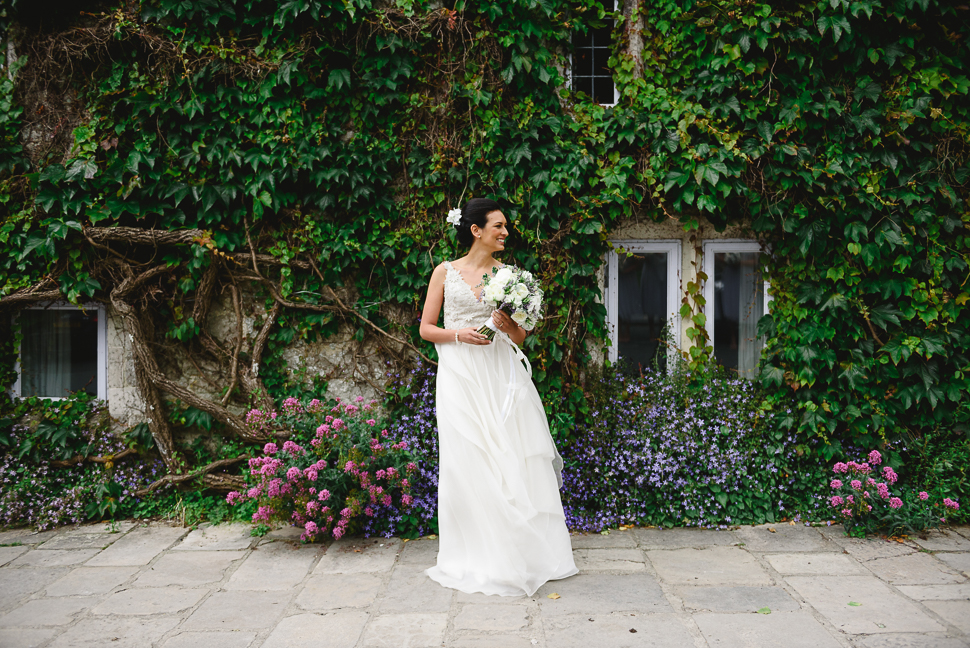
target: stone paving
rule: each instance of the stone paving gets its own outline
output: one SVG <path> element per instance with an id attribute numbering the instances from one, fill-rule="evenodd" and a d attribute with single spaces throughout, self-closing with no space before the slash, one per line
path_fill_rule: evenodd
<path id="1" fill-rule="evenodd" d="M 847 539 L 839 527 L 810 528 L 785 524 L 740 528 L 730 531 L 636 529 L 572 537 L 579 575 L 545 585 L 532 597 L 505 598 L 457 593 L 434 584 L 422 572 L 436 560 L 437 540 L 345 539 L 329 545 L 300 545 L 292 528 L 254 539 L 245 525 L 218 525 L 191 530 L 165 525 L 122 522 L 113 529 L 104 524 L 33 534 L 26 530 L 0 531 L 0 647 L 277 648 L 420 648 L 438 646 L 469 648 L 589 647 L 720 648 L 775 646 L 817 648 L 970 647 L 970 526 L 901 541 Z"/>

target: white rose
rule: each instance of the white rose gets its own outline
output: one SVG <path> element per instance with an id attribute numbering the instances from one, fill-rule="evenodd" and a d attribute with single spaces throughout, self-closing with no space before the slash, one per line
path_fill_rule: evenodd
<path id="1" fill-rule="evenodd" d="M 522 305 L 522 298 L 513 292 L 514 293 L 510 293 L 508 298 L 515 308 L 520 308 Z"/>
<path id="2" fill-rule="evenodd" d="M 504 287 L 493 283 L 489 283 L 484 292 L 484 297 L 488 302 L 497 303 L 501 301 L 504 295 Z"/>
<path id="3" fill-rule="evenodd" d="M 520 283 L 521 284 L 516 285 L 512 292 L 516 296 L 518 297 L 520 302 L 530 295 L 528 288 L 525 285 Z"/>
<path id="4" fill-rule="evenodd" d="M 496 272 L 490 283 L 496 283 L 500 285 L 504 288 L 511 280 L 513 276 L 512 270 L 507 267 L 504 267 Z"/>
<path id="5" fill-rule="evenodd" d="M 533 274 L 528 271 L 522 271 L 521 275 L 521 280 L 525 282 L 529 282 L 533 280 Z"/>
<path id="6" fill-rule="evenodd" d="M 528 318 L 527 314 L 523 311 L 516 311 L 511 317 L 514 322 L 519 325 L 523 325 Z"/>

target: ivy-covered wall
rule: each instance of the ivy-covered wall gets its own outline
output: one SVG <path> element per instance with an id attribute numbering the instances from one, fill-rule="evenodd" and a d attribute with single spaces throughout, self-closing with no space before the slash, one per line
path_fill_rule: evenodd
<path id="1" fill-rule="evenodd" d="M 558 433 L 586 414 L 583 366 L 607 332 L 597 279 L 611 232 L 632 219 L 748 226 L 765 245 L 764 265 L 773 290 L 773 311 L 760 325 L 767 338 L 762 381 L 799 407 L 786 423 L 808 434 L 867 443 L 941 427 L 965 430 L 970 418 L 968 239 L 969 10 L 944 0 L 698 1 L 626 0 L 620 12 L 597 0 L 394 0 L 152 0 L 90 3 L 73 19 L 51 26 L 16 4 L 3 17 L 8 49 L 0 108 L 0 306 L 9 309 L 58 296 L 109 301 L 132 335 L 138 383 L 150 408 L 165 408 L 172 397 L 208 413 L 227 430 L 247 439 L 239 408 L 312 388 L 287 374 L 283 351 L 298 340 L 328 338 L 344 327 L 357 343 L 377 345 L 395 363 L 435 352 L 417 337 L 417 316 L 428 276 L 437 263 L 460 254 L 443 215 L 469 197 L 490 196 L 502 201 L 513 224 L 510 259 L 537 273 L 550 291 L 546 322 L 526 345 Z M 571 91 L 566 78 L 572 35 L 598 26 L 615 17 L 613 68 L 621 97 L 616 107 L 602 107 Z M 166 359 L 173 348 L 208 361 L 225 390 L 222 399 L 198 398 L 167 374 Z M 699 368 L 710 356 L 700 281 L 686 281 L 682 316 L 690 321 L 688 359 Z M 223 298 L 238 320 L 256 318 L 246 348 L 209 334 L 209 305 Z M 152 427 L 170 471 L 181 470 L 161 422 Z M 9 383 L 14 360 L 8 347 L 5 365 Z"/>

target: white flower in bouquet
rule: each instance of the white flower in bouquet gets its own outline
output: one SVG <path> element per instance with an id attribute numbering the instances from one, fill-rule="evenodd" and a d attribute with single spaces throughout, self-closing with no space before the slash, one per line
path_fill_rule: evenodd
<path id="1" fill-rule="evenodd" d="M 530 272 L 507 266 L 497 271 L 493 276 L 483 277 L 483 300 L 510 315 L 514 322 L 527 330 L 533 329 L 541 317 L 541 311 L 543 292 L 538 282 Z M 479 331 L 491 340 L 498 328 L 490 317 L 488 322 L 480 328 Z"/>

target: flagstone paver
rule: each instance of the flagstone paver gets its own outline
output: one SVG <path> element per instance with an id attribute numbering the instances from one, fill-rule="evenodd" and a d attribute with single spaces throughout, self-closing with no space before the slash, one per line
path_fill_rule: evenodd
<path id="1" fill-rule="evenodd" d="M 195 587 L 223 580 L 225 570 L 234 562 L 242 559 L 247 554 L 242 551 L 180 552 L 172 551 L 161 556 L 142 572 L 132 585 L 137 588 L 150 588 L 170 586 Z"/>
<path id="2" fill-rule="evenodd" d="M 693 618 L 710 645 L 720 648 L 746 648 L 754 646 L 766 646 L 783 645 L 787 648 L 840 648 L 840 644 L 824 626 L 807 612 L 785 612 L 766 614 L 696 614 Z"/>
<path id="3" fill-rule="evenodd" d="M 654 550 L 646 552 L 649 559 L 659 574 L 665 581 L 678 584 L 707 585 L 736 584 L 741 585 L 772 585 L 771 579 L 752 554 L 739 547 L 716 546 L 704 549 Z"/>
<path id="4" fill-rule="evenodd" d="M 587 648 L 603 646 L 665 648 L 682 648 L 694 646 L 694 640 L 682 619 L 672 614 L 624 615 L 601 615 L 581 614 L 562 617 L 550 621 L 545 627 L 546 645 L 552 648 Z"/>
<path id="5" fill-rule="evenodd" d="M 108 593 L 121 584 L 129 580 L 137 570 L 137 567 L 86 567 L 82 566 L 73 570 L 61 578 L 46 587 L 45 593 L 47 597 L 68 596 L 84 596 Z"/>
<path id="6" fill-rule="evenodd" d="M 767 608 L 772 612 L 800 610 L 800 605 L 782 587 L 758 586 L 754 587 L 746 586 L 721 586 L 715 587 L 675 586 L 671 592 L 682 600 L 685 609 L 696 611 L 725 612 L 754 612 Z"/>
<path id="7" fill-rule="evenodd" d="M 839 527 L 810 528 L 786 523 L 721 531 L 696 529 L 635 529 L 572 536 L 579 575 L 545 584 L 534 596 L 500 597 L 455 592 L 432 582 L 424 571 L 435 563 L 439 541 L 433 537 L 415 540 L 345 538 L 331 544 L 300 545 L 299 530 L 279 529 L 261 538 L 251 537 L 248 525 L 218 525 L 189 530 L 162 523 L 126 523 L 81 526 L 33 535 L 24 530 L 0 531 L 0 538 L 22 545 L 0 547 L 0 646 L 79 647 L 200 648 L 378 648 L 382 647 L 547 648 L 640 646 L 702 648 L 753 646 L 872 648 L 970 648 L 970 528 L 928 533 L 900 541 L 846 538 Z"/>
<path id="8" fill-rule="evenodd" d="M 874 576 L 821 576 L 817 577 L 793 576 L 785 579 L 805 600 L 838 629 L 850 634 L 873 634 L 883 632 L 940 632 L 946 629 L 918 604 L 909 601 L 894 592 L 884 583 Z"/>
<path id="9" fill-rule="evenodd" d="M 418 613 L 416 614 L 390 614 L 377 617 L 367 625 L 361 644 L 362 648 L 430 648 L 442 645 L 448 622 L 448 613 L 431 614 Z"/>
<path id="10" fill-rule="evenodd" d="M 925 553 L 915 553 L 907 555 L 889 558 L 874 559 L 865 563 L 866 567 L 881 579 L 894 584 L 923 585 L 956 583 L 965 582 L 966 578 L 933 556 Z"/>

